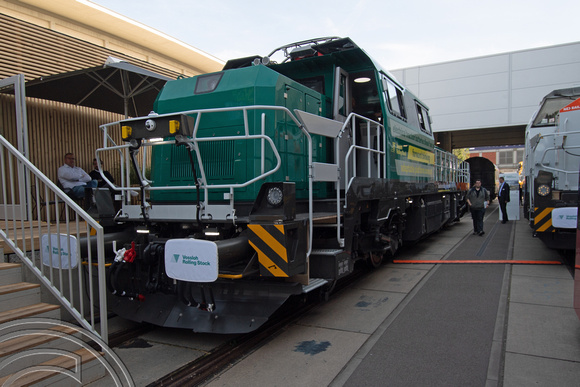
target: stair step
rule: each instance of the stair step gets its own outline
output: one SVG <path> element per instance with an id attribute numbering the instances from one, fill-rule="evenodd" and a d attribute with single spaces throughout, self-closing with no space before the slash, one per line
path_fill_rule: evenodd
<path id="1" fill-rule="evenodd" d="M 18 268 L 21 267 L 21 264 L 15 263 L 6 263 L 2 262 L 4 263 L 0 263 L 0 270 L 5 270 L 14 268 Z"/>
<path id="2" fill-rule="evenodd" d="M 22 282 L 18 283 L 10 284 L 0 286 L 0 312 L 2 312 L 25 305 L 35 304 L 40 302 L 40 285 L 31 283 Z"/>
<path id="3" fill-rule="evenodd" d="M 6 311 L 0 313 L 0 324 L 22 318 L 30 317 L 34 316 L 39 317 L 44 317 L 60 319 L 60 306 L 44 303 L 39 303 L 30 305 L 23 307 Z M 56 314 L 54 313 L 56 310 Z"/>
<path id="4" fill-rule="evenodd" d="M 0 370 L 0 378 L 28 369 L 35 367 L 60 355 L 71 354 L 76 350 L 83 348 L 88 348 L 82 341 L 83 336 L 79 331 L 68 327 L 36 328 L 28 325 L 24 326 L 29 328 L 19 329 L 19 325 L 10 326 L 11 332 L 6 337 L 10 337 L 10 339 L 0 343 L 0 359 L 3 366 Z"/>
<path id="5" fill-rule="evenodd" d="M 4 285 L 0 285 L 0 296 L 30 289 L 39 288 L 40 288 L 40 285 L 38 284 L 29 283 L 25 282 L 21 282 L 17 283 Z"/>
<path id="6" fill-rule="evenodd" d="M 65 326 L 56 326 L 52 328 L 44 330 L 40 330 L 38 334 L 27 333 L 15 338 L 4 341 L 0 343 L 0 358 L 8 356 L 31 348 L 43 346 L 48 343 L 51 343 L 51 348 L 57 347 L 53 342 L 59 339 L 59 335 L 73 335 L 79 332 L 76 329 Z"/>
<path id="7" fill-rule="evenodd" d="M 334 256 L 335 256 L 343 252 L 343 250 L 341 249 L 313 249 L 311 252 L 311 256 L 314 255 Z"/>
<path id="8" fill-rule="evenodd" d="M 0 263 L 0 285 L 6 285 L 20 282 L 22 281 L 22 277 L 21 264 L 11 263 Z"/>
<path id="9" fill-rule="evenodd" d="M 329 226 L 332 225 L 336 225 L 337 221 L 337 217 L 336 213 L 319 213 L 321 212 L 313 214 L 313 223 L 316 225 L 325 225 Z M 341 218 L 342 220 L 342 215 Z"/>
<path id="10" fill-rule="evenodd" d="M 83 366 L 92 361 L 97 359 L 93 353 L 87 349 L 83 348 L 69 353 L 75 357 L 68 355 L 59 356 L 43 362 L 35 366 L 40 371 L 26 373 L 17 379 L 11 386 L 29 386 L 33 385 L 37 386 L 60 385 L 73 385 L 73 381 L 70 376 L 71 374 L 78 377 L 82 377 L 82 386 L 93 380 L 97 380 L 91 375 L 91 380 L 87 380 L 88 375 L 84 366 L 82 371 L 75 368 L 79 365 L 74 357 L 80 358 L 80 362 Z M 69 375 L 65 375 L 60 371 L 42 370 L 43 368 L 47 369 L 49 367 L 53 369 L 70 370 Z M 0 379 L 0 385 L 3 385 L 13 375 L 6 375 Z M 104 376 L 104 367 L 96 367 L 102 371 L 100 377 Z M 100 362 L 93 362 L 96 366 L 100 365 Z M 103 356 L 103 353 L 98 352 L 98 356 Z"/>
<path id="11" fill-rule="evenodd" d="M 319 278 L 310 278 L 309 280 L 309 284 L 307 285 L 303 285 L 303 293 L 307 293 L 324 285 L 328 283 L 329 282 L 325 279 Z"/>
<path id="12" fill-rule="evenodd" d="M 332 228 L 336 229 L 337 227 L 337 223 L 332 223 L 317 222 L 313 223 L 313 227 L 316 228 L 320 229 L 325 228 Z"/>

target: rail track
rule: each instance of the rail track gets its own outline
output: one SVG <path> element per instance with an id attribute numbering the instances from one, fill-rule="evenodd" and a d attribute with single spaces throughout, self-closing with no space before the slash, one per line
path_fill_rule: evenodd
<path id="1" fill-rule="evenodd" d="M 264 345 L 274 337 L 279 334 L 287 327 L 321 303 L 326 301 L 330 293 L 335 294 L 346 288 L 363 277 L 369 271 L 359 267 L 351 276 L 337 282 L 335 287 L 325 291 L 315 292 L 290 299 L 279 311 L 272 316 L 268 323 L 257 330 L 243 335 L 221 345 L 217 347 L 208 354 L 191 362 L 155 381 L 148 385 L 148 387 L 158 387 L 192 385 L 200 385 L 256 349 Z"/>

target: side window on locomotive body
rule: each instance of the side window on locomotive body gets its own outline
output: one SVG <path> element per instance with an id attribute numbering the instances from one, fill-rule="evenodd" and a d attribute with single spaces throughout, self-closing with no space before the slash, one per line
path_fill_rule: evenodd
<path id="1" fill-rule="evenodd" d="M 419 126 L 422 131 L 428 134 L 432 134 L 431 124 L 429 115 L 428 114 L 428 110 L 422 105 L 418 102 L 416 101 L 415 105 L 416 105 L 417 114 Z"/>
<path id="2" fill-rule="evenodd" d="M 402 89 L 395 84 L 391 79 L 384 75 L 382 77 L 385 100 L 391 113 L 401 119 L 406 120 L 407 117 L 404 105 L 403 93 Z"/>

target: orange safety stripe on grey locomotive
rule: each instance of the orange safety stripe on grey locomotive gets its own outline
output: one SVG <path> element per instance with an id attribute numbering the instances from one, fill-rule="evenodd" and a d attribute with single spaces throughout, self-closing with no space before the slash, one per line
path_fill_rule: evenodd
<path id="1" fill-rule="evenodd" d="M 285 238 L 283 225 L 266 225 L 250 224 L 248 227 L 254 235 L 250 235 L 249 241 L 252 246 L 258 253 L 259 262 L 263 266 L 275 276 L 288 276 L 279 266 L 285 267 L 288 262 L 287 252 L 284 244 Z M 282 270 L 282 275 L 279 274 Z"/>
<path id="2" fill-rule="evenodd" d="M 534 231 L 539 232 L 555 232 L 555 230 L 552 226 L 552 219 L 551 215 L 552 213 L 553 207 L 549 207 L 545 208 L 534 208 Z"/>

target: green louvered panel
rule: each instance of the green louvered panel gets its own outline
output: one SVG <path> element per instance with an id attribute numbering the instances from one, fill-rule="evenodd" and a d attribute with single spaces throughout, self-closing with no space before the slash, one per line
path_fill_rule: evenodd
<path id="1" fill-rule="evenodd" d="M 200 142 L 199 147 L 206 176 L 210 181 L 214 179 L 230 179 L 234 177 L 234 141 L 213 141 L 211 142 Z M 170 179 L 193 179 L 193 175 L 187 148 L 182 147 L 171 147 L 171 153 L 172 167 L 170 173 Z M 196 156 L 194 155 L 194 159 L 197 175 L 201 177 L 200 171 Z"/>

